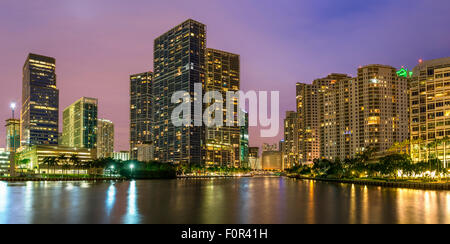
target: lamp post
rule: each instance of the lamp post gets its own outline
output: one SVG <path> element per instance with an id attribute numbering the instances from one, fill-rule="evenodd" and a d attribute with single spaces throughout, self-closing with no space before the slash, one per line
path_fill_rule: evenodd
<path id="1" fill-rule="evenodd" d="M 112 165 L 110 168 L 110 177 L 112 177 L 113 170 L 116 168 Z"/>
<path id="2" fill-rule="evenodd" d="M 134 164 L 132 164 L 130 165 L 131 173 L 131 177 L 133 177 L 133 171 L 135 167 Z"/>

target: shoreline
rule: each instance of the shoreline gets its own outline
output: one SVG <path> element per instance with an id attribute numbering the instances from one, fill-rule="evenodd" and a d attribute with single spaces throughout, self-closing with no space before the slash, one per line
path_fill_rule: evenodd
<path id="1" fill-rule="evenodd" d="M 403 182 L 382 182 L 371 180 L 351 180 L 329 179 L 325 179 L 309 177 L 305 177 L 296 175 L 297 176 L 287 176 L 290 178 L 301 180 L 310 180 L 324 182 L 340 183 L 347 184 L 352 184 L 370 186 L 376 186 L 390 188 L 402 188 L 408 189 L 431 190 L 450 190 L 450 183 L 425 183 Z"/>
<path id="2" fill-rule="evenodd" d="M 54 182 L 61 181 L 59 182 L 79 181 L 124 181 L 128 179 L 121 177 L 99 177 L 79 178 L 75 177 L 67 178 L 8 178 L 0 177 L 0 181 L 9 182 L 50 182 L 48 181 Z"/>

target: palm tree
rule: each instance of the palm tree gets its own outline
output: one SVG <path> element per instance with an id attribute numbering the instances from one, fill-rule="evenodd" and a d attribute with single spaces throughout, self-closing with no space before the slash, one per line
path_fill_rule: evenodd
<path id="1" fill-rule="evenodd" d="M 64 167 L 65 169 L 64 165 L 66 164 L 67 159 L 65 154 L 60 154 L 58 157 L 58 162 L 63 166 L 62 169 L 63 171 L 62 172 L 64 176 Z"/>
<path id="2" fill-rule="evenodd" d="M 80 170 L 81 162 L 78 156 L 74 154 L 74 155 L 71 156 L 69 160 L 77 170 L 77 174 L 79 177 L 80 173 Z"/>
<path id="3" fill-rule="evenodd" d="M 43 166 L 47 166 L 47 172 L 48 174 L 52 165 L 52 157 L 45 157 L 43 160 L 42 166 L 43 164 Z"/>

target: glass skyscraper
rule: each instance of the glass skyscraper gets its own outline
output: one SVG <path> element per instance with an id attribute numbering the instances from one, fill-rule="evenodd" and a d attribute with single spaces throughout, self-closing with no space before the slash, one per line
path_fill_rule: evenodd
<path id="1" fill-rule="evenodd" d="M 171 119 L 172 111 L 180 104 L 175 104 L 171 102 L 172 95 L 178 91 L 184 91 L 189 93 L 193 97 L 195 93 L 193 84 L 200 83 L 204 90 L 205 79 L 206 30 L 206 25 L 193 20 L 187 20 L 156 39 L 154 42 L 154 80 L 153 84 L 154 112 L 155 154 L 155 159 L 163 162 L 167 162 L 185 164 L 203 164 L 204 160 L 204 130 L 202 126 L 185 126 L 175 127 L 172 123 Z M 191 117 L 202 116 L 202 114 L 195 114 L 194 101 L 192 107 Z"/>
<path id="2" fill-rule="evenodd" d="M 138 147 L 141 145 L 153 143 L 153 132 L 152 128 L 153 124 L 153 109 L 152 111 L 153 101 L 152 88 L 153 76 L 153 72 L 144 72 L 146 73 L 135 74 L 130 76 L 130 99 L 131 97 L 130 106 L 130 153 L 131 159 L 136 160 L 138 157 Z"/>
<path id="3" fill-rule="evenodd" d="M 29 54 L 23 68 L 22 110 L 21 111 L 21 145 L 53 145 L 58 144 L 58 135 L 59 91 L 56 87 L 56 76 L 55 71 L 56 63 L 54 58 L 33 54 Z"/>
<path id="4" fill-rule="evenodd" d="M 232 100 L 233 106 L 233 126 L 227 126 L 227 97 L 226 92 L 238 92 L 240 88 L 240 56 L 235 54 L 208 48 L 206 58 L 206 74 L 205 92 L 218 92 L 222 95 L 223 101 L 213 101 L 223 103 L 223 110 L 224 126 L 205 128 L 206 146 L 206 165 L 220 166 L 239 167 L 241 162 L 241 139 L 246 140 L 240 137 L 241 129 L 238 125 L 239 99 Z M 213 104 L 206 104 L 207 108 Z"/>
<path id="5" fill-rule="evenodd" d="M 97 147 L 97 134 L 98 112 L 98 100 L 94 98 L 89 98 L 83 97 L 65 109 L 63 113 L 63 137 L 62 142 L 63 146 L 79 148 L 88 148 L 92 149 Z"/>

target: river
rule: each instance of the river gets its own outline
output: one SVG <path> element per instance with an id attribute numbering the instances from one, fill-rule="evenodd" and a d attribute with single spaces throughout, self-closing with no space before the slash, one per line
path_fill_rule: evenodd
<path id="1" fill-rule="evenodd" d="M 284 178 L 254 178 L 161 180 L 122 182 L 34 182 L 14 183 L 0 182 L 0 223 L 35 223 L 46 224 L 50 223 L 73 224 L 81 223 L 178 224 L 357 224 L 363 223 L 372 224 L 414 224 L 425 223 L 430 224 L 441 223 L 450 224 L 450 192 L 387 188 L 307 181 Z"/>

